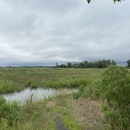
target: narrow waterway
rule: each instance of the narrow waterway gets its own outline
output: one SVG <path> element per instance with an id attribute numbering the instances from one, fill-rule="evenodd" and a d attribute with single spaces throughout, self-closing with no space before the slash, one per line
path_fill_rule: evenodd
<path id="1" fill-rule="evenodd" d="M 3 94 L 4 98 L 8 101 L 17 101 L 21 104 L 22 102 L 22 105 L 25 101 L 30 100 L 31 96 L 33 101 L 43 99 L 50 97 L 56 96 L 62 94 L 62 95 L 65 94 L 69 94 L 77 91 L 77 89 L 53 89 L 51 88 L 47 89 L 41 88 L 33 89 L 27 88 L 23 90 L 23 91 L 11 93 L 12 94 Z"/>

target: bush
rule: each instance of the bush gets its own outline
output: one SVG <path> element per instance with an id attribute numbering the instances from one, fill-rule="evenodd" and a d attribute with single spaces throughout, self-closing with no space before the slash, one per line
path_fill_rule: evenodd
<path id="1" fill-rule="evenodd" d="M 119 106 L 120 109 L 126 109 L 123 106 L 125 105 L 126 106 L 130 104 L 130 79 L 129 75 L 130 77 L 128 70 L 126 68 L 117 66 L 110 66 L 102 73 L 101 82 L 103 94 L 103 98 L 104 96 L 107 100 L 110 106 L 116 105 Z"/>
<path id="2" fill-rule="evenodd" d="M 127 130 L 130 126 L 129 121 L 130 123 L 130 77 L 129 72 L 126 68 L 119 66 L 110 66 L 102 73 L 101 80 L 101 81 L 98 87 L 96 88 L 98 88 L 102 98 L 105 100 L 110 109 L 105 111 L 105 116 L 108 121 L 111 122 L 112 129 L 120 129 L 124 130 L 125 129 Z M 104 110 L 107 108 L 105 105 Z"/>

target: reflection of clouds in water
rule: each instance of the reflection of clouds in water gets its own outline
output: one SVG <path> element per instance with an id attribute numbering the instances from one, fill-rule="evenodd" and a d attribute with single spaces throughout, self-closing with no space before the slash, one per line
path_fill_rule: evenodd
<path id="1" fill-rule="evenodd" d="M 41 99 L 43 99 L 54 96 L 62 94 L 62 95 L 65 94 L 69 94 L 73 92 L 75 92 L 78 90 L 76 89 L 50 89 L 52 88 L 48 89 L 41 88 L 33 89 L 28 88 L 24 89 L 25 90 L 19 92 L 15 92 L 11 94 L 5 94 L 3 95 L 6 100 L 9 101 L 17 101 L 21 103 L 26 102 L 24 101 L 30 100 L 32 94 L 33 94 L 32 99 L 34 101 Z"/>
<path id="2" fill-rule="evenodd" d="M 24 90 L 19 92 L 15 92 L 11 94 L 5 94 L 3 95 L 6 100 L 9 101 L 15 101 L 22 102 L 26 101 L 30 99 L 32 94 L 33 94 L 32 99 L 35 100 L 33 99 L 37 100 L 40 99 L 44 99 L 48 97 L 48 96 L 52 97 L 51 96 L 55 95 L 56 90 L 54 89 L 41 89 L 43 88 L 33 89 L 27 88 Z"/>

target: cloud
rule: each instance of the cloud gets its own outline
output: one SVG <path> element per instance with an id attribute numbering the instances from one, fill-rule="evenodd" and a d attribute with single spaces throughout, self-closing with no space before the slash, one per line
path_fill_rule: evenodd
<path id="1" fill-rule="evenodd" d="M 28 58 L 30 63 L 36 64 L 45 62 L 46 63 L 49 59 L 53 62 L 57 62 L 78 61 L 86 60 L 90 61 L 106 59 L 113 59 L 116 61 L 125 61 L 129 59 L 130 52 L 129 49 L 130 47 L 129 40 L 130 28 L 129 30 L 130 22 L 130 8 L 129 10 L 130 1 L 127 0 L 120 3 L 113 4 L 112 0 L 105 1 L 101 0 L 98 1 L 94 0 L 88 5 L 86 1 L 73 0 L 69 1 L 69 0 L 64 1 L 58 0 L 53 1 L 53 0 L 46 1 L 46 0 L 40 1 L 42 0 L 16 0 L 1 0 L 0 4 L 0 61 L 1 65 L 18 64 L 22 64 L 26 63 Z"/>

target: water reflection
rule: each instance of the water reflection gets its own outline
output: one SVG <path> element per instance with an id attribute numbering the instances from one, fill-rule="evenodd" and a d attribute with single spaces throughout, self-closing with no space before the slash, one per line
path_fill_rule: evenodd
<path id="1" fill-rule="evenodd" d="M 78 89 L 53 89 L 49 88 L 49 89 L 40 88 L 34 89 L 27 88 L 23 90 L 23 91 L 11 93 L 12 94 L 5 94 L 3 95 L 6 100 L 9 101 L 17 101 L 21 103 L 22 103 L 26 101 L 31 98 L 32 93 L 33 94 L 32 98 L 33 102 L 35 100 L 44 99 L 46 98 L 55 96 L 60 94 L 64 95 L 62 94 L 68 94 L 74 92 L 78 91 L 76 90 Z"/>

